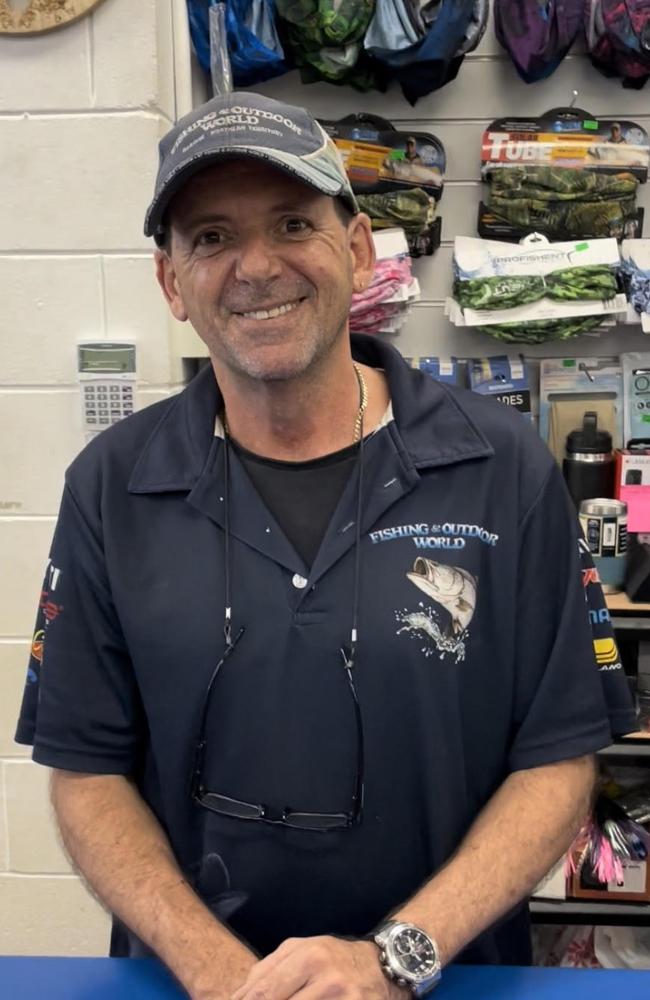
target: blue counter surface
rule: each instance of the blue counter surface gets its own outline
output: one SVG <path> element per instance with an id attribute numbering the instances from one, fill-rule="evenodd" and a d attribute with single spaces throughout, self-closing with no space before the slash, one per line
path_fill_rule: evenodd
<path id="1" fill-rule="evenodd" d="M 0 999 L 5 1000 L 181 1000 L 185 997 L 162 967 L 154 960 L 40 958 L 20 958 L 0 957 Z M 445 970 L 441 984 L 435 995 L 436 1000 L 540 1000 L 650 1000 L 650 972 L 456 966 Z"/>

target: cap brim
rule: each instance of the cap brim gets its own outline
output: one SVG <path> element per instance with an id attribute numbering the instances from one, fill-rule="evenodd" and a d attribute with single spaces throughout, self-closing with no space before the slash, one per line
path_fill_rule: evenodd
<path id="1" fill-rule="evenodd" d="M 280 151 L 267 149 L 246 147 L 232 147 L 227 149 L 207 152 L 196 155 L 184 161 L 176 167 L 150 205 L 145 217 L 144 232 L 145 236 L 153 236 L 159 243 L 162 237 L 162 225 L 165 213 L 172 199 L 191 177 L 205 169 L 213 163 L 230 159 L 247 158 L 265 162 L 289 175 L 293 176 L 310 187 L 329 197 L 340 197 L 353 214 L 357 214 L 360 210 L 353 193 L 334 178 L 329 177 L 306 162 L 294 156 L 288 156 Z"/>

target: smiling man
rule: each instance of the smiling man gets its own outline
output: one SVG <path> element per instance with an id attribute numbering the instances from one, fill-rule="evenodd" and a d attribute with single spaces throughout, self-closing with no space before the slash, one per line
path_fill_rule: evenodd
<path id="1" fill-rule="evenodd" d="M 592 753 L 635 725 L 614 643 L 599 677 L 585 598 L 603 601 L 591 567 L 582 583 L 577 523 L 556 464 L 525 419 L 493 401 L 441 385 L 408 367 L 396 350 L 378 338 L 349 337 L 348 313 L 352 292 L 369 284 L 375 262 L 368 218 L 360 213 L 336 149 L 308 112 L 249 92 L 216 98 L 183 119 L 161 142 L 158 180 L 144 230 L 156 240 L 155 262 L 160 287 L 176 319 L 190 322 L 208 347 L 211 362 L 178 397 L 153 405 L 104 432 L 83 451 L 68 471 L 41 603 L 17 739 L 34 745 L 34 759 L 53 768 L 53 800 L 65 844 L 76 866 L 114 916 L 112 955 L 159 954 L 195 1000 L 391 1000 L 434 991 L 449 961 L 525 963 L 531 957 L 525 896 L 569 845 L 588 809 L 594 774 Z"/>

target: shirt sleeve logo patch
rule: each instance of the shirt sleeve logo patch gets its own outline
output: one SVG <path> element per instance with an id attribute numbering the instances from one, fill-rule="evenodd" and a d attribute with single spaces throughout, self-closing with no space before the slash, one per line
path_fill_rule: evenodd
<path id="1" fill-rule="evenodd" d="M 34 634 L 31 646 L 31 655 L 37 662 L 42 664 L 43 652 L 43 648 L 45 633 L 45 629 L 38 629 Z"/>
<path id="2" fill-rule="evenodd" d="M 40 596 L 36 626 L 30 649 L 30 658 L 27 673 L 26 684 L 36 684 L 39 680 L 39 673 L 43 663 L 45 642 L 48 628 L 64 610 L 63 604 L 58 603 L 52 599 L 52 595 L 60 582 L 61 576 L 61 570 L 53 565 L 50 558 L 47 563 L 43 587 Z"/>
<path id="3" fill-rule="evenodd" d="M 448 655 L 455 656 L 457 663 L 465 658 L 465 642 L 476 605 L 477 587 L 477 578 L 462 568 L 445 565 L 419 556 L 413 564 L 412 570 L 406 573 L 407 579 L 426 595 L 434 603 L 427 606 L 422 602 L 418 603 L 421 610 L 414 612 L 407 611 L 396 612 L 396 619 L 401 626 L 396 634 L 405 632 L 418 639 L 431 640 L 422 647 L 422 651 L 428 658 L 436 649 L 441 659 Z M 443 609 L 444 615 L 440 614 L 439 608 Z"/>
<path id="4" fill-rule="evenodd" d="M 619 656 L 616 644 L 614 639 L 610 637 L 598 639 L 593 639 L 594 650 L 597 663 L 600 667 L 618 662 Z"/>

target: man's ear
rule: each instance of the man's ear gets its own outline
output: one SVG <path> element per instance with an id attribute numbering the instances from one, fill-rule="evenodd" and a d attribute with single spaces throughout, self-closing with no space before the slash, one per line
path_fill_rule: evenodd
<path id="1" fill-rule="evenodd" d="M 359 213 L 352 218 L 349 227 L 350 250 L 352 254 L 353 264 L 353 286 L 355 291 L 361 291 L 369 285 L 373 276 L 376 258 L 370 220 L 366 213 Z"/>
<path id="2" fill-rule="evenodd" d="M 166 250 L 161 249 L 154 252 L 156 276 L 164 296 L 174 317 L 181 322 L 187 321 L 188 315 L 183 302 L 173 263 L 170 256 Z"/>

